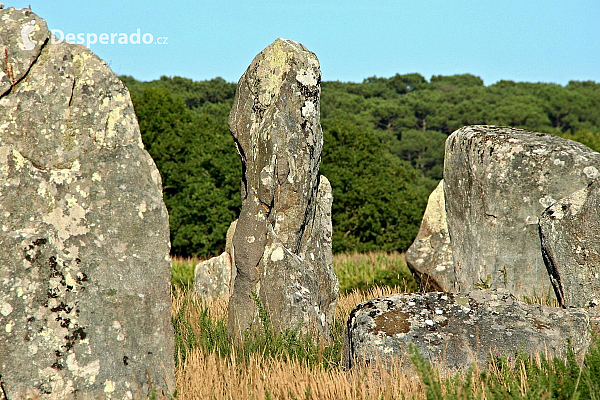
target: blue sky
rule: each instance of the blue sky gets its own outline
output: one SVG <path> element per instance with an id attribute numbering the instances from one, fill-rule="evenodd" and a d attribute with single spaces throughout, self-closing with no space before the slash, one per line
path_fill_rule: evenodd
<path id="1" fill-rule="evenodd" d="M 65 34 L 136 33 L 151 34 L 153 39 L 166 38 L 167 44 L 92 44 L 91 49 L 108 63 L 116 73 L 131 75 L 140 80 L 152 80 L 162 76 L 181 76 L 199 80 L 222 77 L 228 81 L 237 81 L 254 56 L 278 37 L 299 41 L 318 55 L 324 80 L 361 81 L 367 77 L 419 72 L 428 79 L 433 75 L 469 73 L 482 77 L 486 85 L 505 79 L 518 81 L 566 83 L 570 80 L 593 80 L 600 83 L 600 0 L 565 1 L 545 0 L 496 1 L 438 0 L 404 0 L 371 2 L 350 0 L 295 1 L 291 0 L 213 1 L 121 1 L 3 0 L 7 6 L 24 7 L 31 5 L 32 10 L 47 21 L 50 29 L 58 29 Z"/>

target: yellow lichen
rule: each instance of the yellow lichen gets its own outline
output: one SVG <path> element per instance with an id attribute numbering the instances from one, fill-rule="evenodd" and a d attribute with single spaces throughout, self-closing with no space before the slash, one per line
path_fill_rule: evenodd
<path id="1" fill-rule="evenodd" d="M 142 201 L 142 202 L 138 207 L 137 205 L 138 215 L 142 220 L 144 217 L 144 212 L 148 211 L 147 210 L 147 206 L 145 202 L 146 201 Z"/>
<path id="2" fill-rule="evenodd" d="M 271 260 L 275 262 L 278 261 L 283 260 L 284 258 L 284 250 L 282 246 L 278 244 L 271 254 Z"/>
<path id="3" fill-rule="evenodd" d="M 65 281 L 67 285 L 72 287 L 73 288 L 72 290 L 73 292 L 77 292 L 77 283 L 73 278 L 70 273 L 67 273 L 65 276 Z"/>
<path id="4" fill-rule="evenodd" d="M 15 162 L 15 166 L 17 170 L 20 170 L 23 166 L 25 164 L 25 160 L 21 153 L 15 150 L 14 152 L 13 150 L 13 157 Z"/>
<path id="5" fill-rule="evenodd" d="M 114 392 L 115 388 L 114 382 L 110 380 L 106 380 L 104 384 L 104 392 L 106 393 L 110 393 Z"/>
<path id="6" fill-rule="evenodd" d="M 259 62 L 258 69 L 258 75 L 266 78 L 261 81 L 260 87 L 258 95 L 260 103 L 266 106 L 270 104 L 272 98 L 275 97 L 280 86 L 281 79 L 283 75 L 290 67 L 287 63 L 289 53 L 288 55 L 284 48 L 284 40 L 279 37 L 270 48 L 270 51 L 265 52 L 264 59 Z"/>

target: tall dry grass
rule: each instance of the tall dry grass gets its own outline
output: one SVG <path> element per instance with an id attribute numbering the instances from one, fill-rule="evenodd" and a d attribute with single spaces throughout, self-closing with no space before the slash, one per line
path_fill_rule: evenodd
<path id="1" fill-rule="evenodd" d="M 385 370 L 366 369 L 348 374 L 339 369 L 326 370 L 322 367 L 310 367 L 300 362 L 292 360 L 284 362 L 270 358 L 265 359 L 259 356 L 251 356 L 249 362 L 241 364 L 221 358 L 216 353 L 206 355 L 200 348 L 190 354 L 185 364 L 177 370 L 177 379 L 178 399 L 227 399 L 231 400 L 246 399 L 268 400 L 273 399 L 287 399 L 291 400 L 310 399 L 336 400 L 341 399 L 369 399 L 378 400 L 382 399 L 425 398 L 419 380 L 402 372 L 402 368 L 395 368 L 391 374 Z"/>
<path id="2" fill-rule="evenodd" d="M 531 356 L 521 355 L 514 359 L 501 359 L 491 354 L 491 363 L 458 374 L 444 370 L 437 370 L 416 354 L 412 354 L 412 365 L 396 365 L 388 369 L 378 365 L 371 365 L 367 368 L 353 368 L 351 372 L 344 371 L 339 360 L 343 328 L 352 309 L 362 302 L 373 298 L 412 289 L 409 282 L 399 280 L 405 265 L 402 254 L 338 254 L 334 261 L 336 273 L 347 286 L 361 289 L 343 292 L 339 299 L 332 328 L 333 346 L 309 354 L 298 352 L 298 347 L 289 348 L 292 356 L 285 353 L 285 346 L 290 343 L 283 340 L 284 352 L 252 344 L 242 348 L 233 347 L 226 334 L 227 298 L 218 298 L 204 303 L 195 293 L 190 284 L 174 286 L 172 301 L 172 313 L 176 330 L 193 340 L 184 343 L 185 354 L 179 353 L 176 371 L 177 399 L 292 399 L 297 400 L 320 399 L 477 399 L 540 398 L 589 399 L 600 400 L 600 340 L 596 340 L 583 361 L 571 355 L 561 359 L 535 355 Z M 195 263 L 188 260 L 175 260 L 182 276 L 189 275 Z M 386 282 L 400 282 L 401 286 L 396 288 L 372 286 L 382 276 Z M 547 298 L 528 298 L 532 304 L 551 304 Z M 359 283 L 367 277 L 369 281 L 368 286 Z M 337 360 L 327 359 L 337 354 Z"/>
<path id="3" fill-rule="evenodd" d="M 196 348 L 187 354 L 183 362 L 179 361 L 176 374 L 177 397 L 181 399 L 255 399 L 259 400 L 284 399 L 294 400 L 315 399 L 368 399 L 379 400 L 384 399 L 425 398 L 425 394 L 418 379 L 409 368 L 392 368 L 390 373 L 383 367 L 357 369 L 348 374 L 341 368 L 327 368 L 322 365 L 309 365 L 305 362 L 293 359 L 285 359 L 257 354 L 250 355 L 247 362 L 234 354 L 229 357 L 224 357 L 215 352 L 208 352 L 201 348 Z M 204 302 L 193 291 L 185 289 L 174 289 L 172 301 L 172 316 L 180 315 L 183 306 L 184 318 L 191 323 L 192 330 L 199 335 L 203 328 L 199 323 L 203 307 L 208 308 L 212 319 L 227 319 L 227 299 L 223 297 Z M 340 297 L 334 319 L 345 322 L 351 310 L 359 303 L 377 297 L 393 293 L 395 289 L 387 287 L 377 287 L 365 293 L 356 291 Z"/>

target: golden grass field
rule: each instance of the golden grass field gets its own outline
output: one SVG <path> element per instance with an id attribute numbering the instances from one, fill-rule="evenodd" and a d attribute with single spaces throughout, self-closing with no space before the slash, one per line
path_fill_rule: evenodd
<path id="1" fill-rule="evenodd" d="M 187 355 L 185 362 L 178 366 L 176 372 L 176 382 L 178 398 L 185 399 L 266 399 L 287 399 L 291 400 L 318 399 L 328 400 L 332 399 L 398 399 L 401 392 L 407 398 L 425 398 L 419 379 L 415 376 L 406 374 L 400 369 L 396 369 L 390 374 L 384 368 L 367 369 L 349 374 L 338 367 L 326 369 L 322 366 L 310 366 L 301 361 L 280 359 L 258 355 L 251 355 L 248 363 L 236 362 L 236 357 L 224 358 L 215 353 L 208 354 L 201 348 L 197 348 Z M 188 301 L 198 306 L 186 308 L 186 318 L 192 324 L 192 328 L 199 334 L 203 327 L 197 324 L 202 300 L 192 291 L 184 289 L 175 291 L 172 297 L 172 312 L 175 317 L 180 311 L 181 305 Z M 377 288 L 366 293 L 355 292 L 341 296 L 337 306 L 336 320 L 345 321 L 353 308 L 359 303 L 371 298 L 392 293 L 392 288 Z M 214 319 L 227 319 L 227 299 L 219 298 L 206 304 Z"/>
<path id="2" fill-rule="evenodd" d="M 372 298 L 402 291 L 415 291 L 417 287 L 405 264 L 404 255 L 399 253 L 370 253 L 366 254 L 343 254 L 334 256 L 334 267 L 339 278 L 341 291 L 332 328 L 332 344 L 317 346 L 316 352 L 301 353 L 294 343 L 286 351 L 287 342 L 237 347 L 231 344 L 226 334 L 227 298 L 204 301 L 195 294 L 191 281 L 196 260 L 173 259 L 174 277 L 188 277 L 173 283 L 172 312 L 177 340 L 187 340 L 191 345 L 178 347 L 176 374 L 176 399 L 236 400 L 241 399 L 337 400 L 354 399 L 390 400 L 395 399 L 551 399 L 600 399 L 600 339 L 590 350 L 583 361 L 573 358 L 548 360 L 543 355 L 521 356 L 514 360 L 492 359 L 487 366 L 474 366 L 468 371 L 457 373 L 436 370 L 420 357 L 413 358 L 414 365 L 394 365 L 390 370 L 380 365 L 371 365 L 367 368 L 353 368 L 351 372 L 342 369 L 340 359 L 344 328 L 350 312 L 358 304 Z M 534 303 L 550 303 L 543 299 L 529 299 Z M 221 354 L 218 348 L 227 349 L 228 354 Z M 276 351 L 271 349 L 278 346 L 283 348 Z"/>
<path id="3" fill-rule="evenodd" d="M 425 398 L 418 377 L 396 369 L 390 374 L 383 368 L 369 369 L 347 373 L 338 365 L 328 368 L 321 365 L 310 365 L 300 360 L 272 357 L 253 353 L 246 362 L 236 361 L 238 357 L 221 357 L 215 352 L 210 353 L 201 348 L 195 348 L 178 366 L 176 372 L 177 397 L 183 399 L 293 399 L 297 400 L 312 399 L 397 399 L 400 393 L 407 398 Z M 403 287 L 417 288 L 406 270 L 403 253 L 369 253 L 365 254 L 340 254 L 333 258 L 342 291 L 337 306 L 335 318 L 336 324 L 344 325 L 351 310 L 360 303 L 372 298 L 389 294 L 403 289 L 384 286 L 376 286 L 378 274 L 382 271 L 388 272 L 384 278 L 403 283 Z M 184 307 L 185 319 L 189 321 L 194 332 L 199 336 L 204 328 L 199 315 L 204 308 L 209 310 L 211 320 L 227 320 L 227 298 L 220 298 L 207 302 L 200 299 L 190 287 L 189 280 L 194 275 L 188 271 L 198 261 L 174 258 L 173 263 L 179 271 L 175 275 L 183 278 L 183 285 L 174 287 L 172 298 L 172 315 L 177 317 Z M 358 285 L 368 289 L 364 291 L 354 290 L 344 295 L 351 285 Z"/>

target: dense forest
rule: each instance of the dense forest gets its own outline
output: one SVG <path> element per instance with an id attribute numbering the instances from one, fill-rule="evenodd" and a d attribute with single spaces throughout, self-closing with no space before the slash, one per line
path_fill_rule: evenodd
<path id="1" fill-rule="evenodd" d="M 383 250 L 407 250 L 417 233 L 428 195 L 442 177 L 445 138 L 463 125 L 482 124 L 505 125 L 554 134 L 581 142 L 600 152 L 600 83 L 572 81 L 565 85 L 503 81 L 486 87 L 480 78 L 472 75 L 434 76 L 428 81 L 418 73 L 385 78 L 371 77 L 360 83 L 322 82 L 321 116 L 324 138 L 321 171 L 331 181 L 334 197 L 333 210 L 333 252 Z M 239 213 L 241 165 L 226 123 L 237 85 L 218 78 L 207 81 L 198 81 L 177 77 L 143 83 L 125 75 L 122 79 L 130 90 L 145 146 L 154 159 L 162 175 L 165 199 L 170 215 L 172 252 L 177 255 L 206 257 L 216 255 L 224 249 L 226 229 Z"/>

